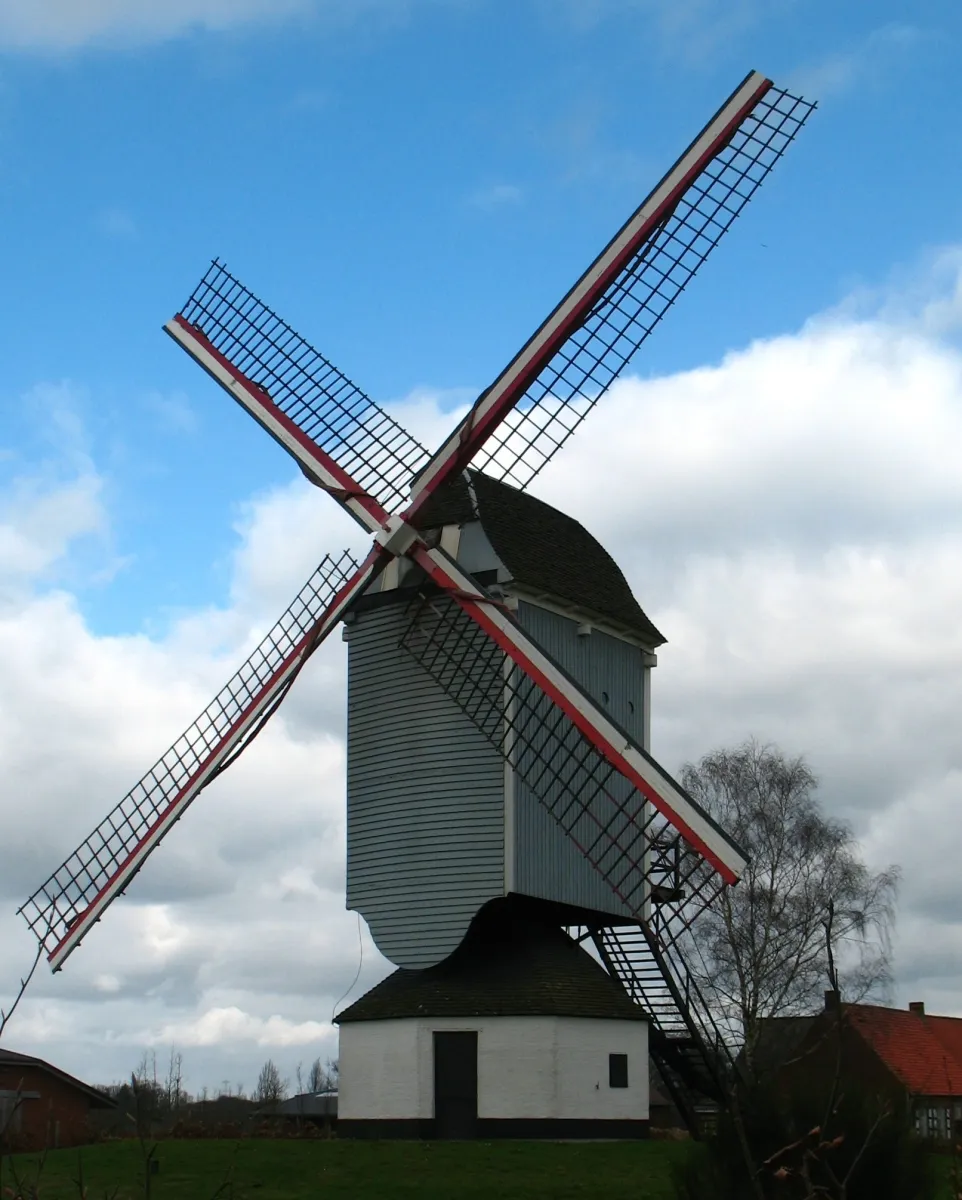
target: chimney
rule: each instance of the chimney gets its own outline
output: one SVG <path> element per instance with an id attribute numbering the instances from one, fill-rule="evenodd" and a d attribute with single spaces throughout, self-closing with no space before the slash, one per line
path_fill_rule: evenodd
<path id="1" fill-rule="evenodd" d="M 920 1016 L 925 1014 L 924 1003 L 919 1001 L 914 1002 L 909 1002 L 908 1008 L 910 1012 Z"/>
<path id="2" fill-rule="evenodd" d="M 826 990 L 824 994 L 824 1007 L 826 1012 L 838 1010 L 839 1002 L 839 995 L 838 990 Z"/>

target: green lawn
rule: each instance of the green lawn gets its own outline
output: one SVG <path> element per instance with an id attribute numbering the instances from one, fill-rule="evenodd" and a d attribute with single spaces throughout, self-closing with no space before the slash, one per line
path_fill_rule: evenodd
<path id="1" fill-rule="evenodd" d="M 495 1198 L 499 1200 L 569 1200 L 602 1197 L 608 1200 L 672 1200 L 671 1165 L 692 1152 L 691 1143 L 664 1142 L 554 1143 L 522 1142 L 476 1143 L 359 1142 L 328 1140 L 250 1139 L 235 1142 L 223 1140 L 171 1140 L 158 1143 L 159 1174 L 151 1178 L 150 1200 L 282 1200 L 378 1200 L 395 1197 L 435 1200 Z M 142 1154 L 137 1141 L 121 1141 L 69 1151 L 50 1152 L 39 1176 L 38 1200 L 79 1200 L 78 1169 L 81 1161 L 87 1200 L 141 1200 L 145 1196 Z M 25 1183 L 37 1181 L 37 1156 L 16 1156 L 12 1163 Z M 941 1183 L 932 1200 L 950 1200 L 947 1157 L 937 1163 Z M 15 1194 L 4 1190 L 12 1185 L 11 1160 L 3 1160 L 0 1193 L 5 1198 Z M 34 1193 L 27 1189 L 24 1200 L 33 1200 Z"/>
<path id="2" fill-rule="evenodd" d="M 434 1143 L 273 1140 L 246 1139 L 237 1143 L 218 1140 L 169 1140 L 158 1144 L 159 1174 L 151 1178 L 151 1200 L 211 1200 L 232 1169 L 233 1192 L 225 1188 L 218 1196 L 238 1200 L 364 1200 L 388 1197 L 416 1197 L 420 1200 L 493 1197 L 502 1200 L 603 1197 L 608 1200 L 671 1200 L 671 1164 L 689 1152 L 689 1145 L 662 1141 L 591 1143 Z M 117 1200 L 144 1197 L 142 1153 L 134 1140 L 87 1147 L 81 1153 L 87 1200 L 101 1200 L 119 1185 Z M 50 1152 L 39 1179 L 39 1200 L 77 1199 L 78 1151 Z M 12 1163 L 23 1177 L 32 1181 L 36 1175 L 36 1156 L 16 1156 Z M 10 1161 L 3 1164 L 3 1185 L 11 1185 Z"/>

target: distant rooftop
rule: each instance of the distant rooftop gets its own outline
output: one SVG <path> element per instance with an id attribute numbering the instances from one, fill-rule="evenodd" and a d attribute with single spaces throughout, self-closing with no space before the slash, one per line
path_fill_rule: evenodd
<path id="1" fill-rule="evenodd" d="M 0 1048 L 0 1068 L 31 1068 L 42 1071 L 84 1093 L 93 1103 L 95 1107 L 112 1108 L 116 1107 L 115 1102 L 102 1092 L 54 1066 L 43 1059 Z"/>

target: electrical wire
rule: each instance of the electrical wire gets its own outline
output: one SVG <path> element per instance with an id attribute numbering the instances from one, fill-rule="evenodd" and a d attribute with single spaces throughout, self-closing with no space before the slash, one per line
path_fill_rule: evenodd
<path id="1" fill-rule="evenodd" d="M 350 985 L 340 998 L 336 1001 L 332 1007 L 331 1020 L 332 1025 L 338 1007 L 350 994 L 357 983 L 361 973 L 363 962 L 363 939 L 361 925 L 361 918 L 360 913 L 357 913 L 357 922 L 359 946 L 359 961 L 357 971 Z"/>

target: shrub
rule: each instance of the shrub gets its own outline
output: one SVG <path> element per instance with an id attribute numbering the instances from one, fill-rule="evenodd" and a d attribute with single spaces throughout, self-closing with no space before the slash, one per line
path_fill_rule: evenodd
<path id="1" fill-rule="evenodd" d="M 827 1121 L 825 1091 L 786 1095 L 764 1086 L 739 1099 L 738 1110 L 753 1169 L 747 1165 L 735 1112 L 731 1108 L 720 1116 L 717 1131 L 676 1170 L 675 1184 L 677 1200 L 756 1200 L 760 1194 L 768 1200 L 807 1200 L 831 1196 L 839 1200 L 927 1200 L 931 1195 L 931 1161 L 924 1145 L 913 1136 L 905 1108 L 886 1108 L 880 1098 L 853 1087 L 841 1095 Z"/>

